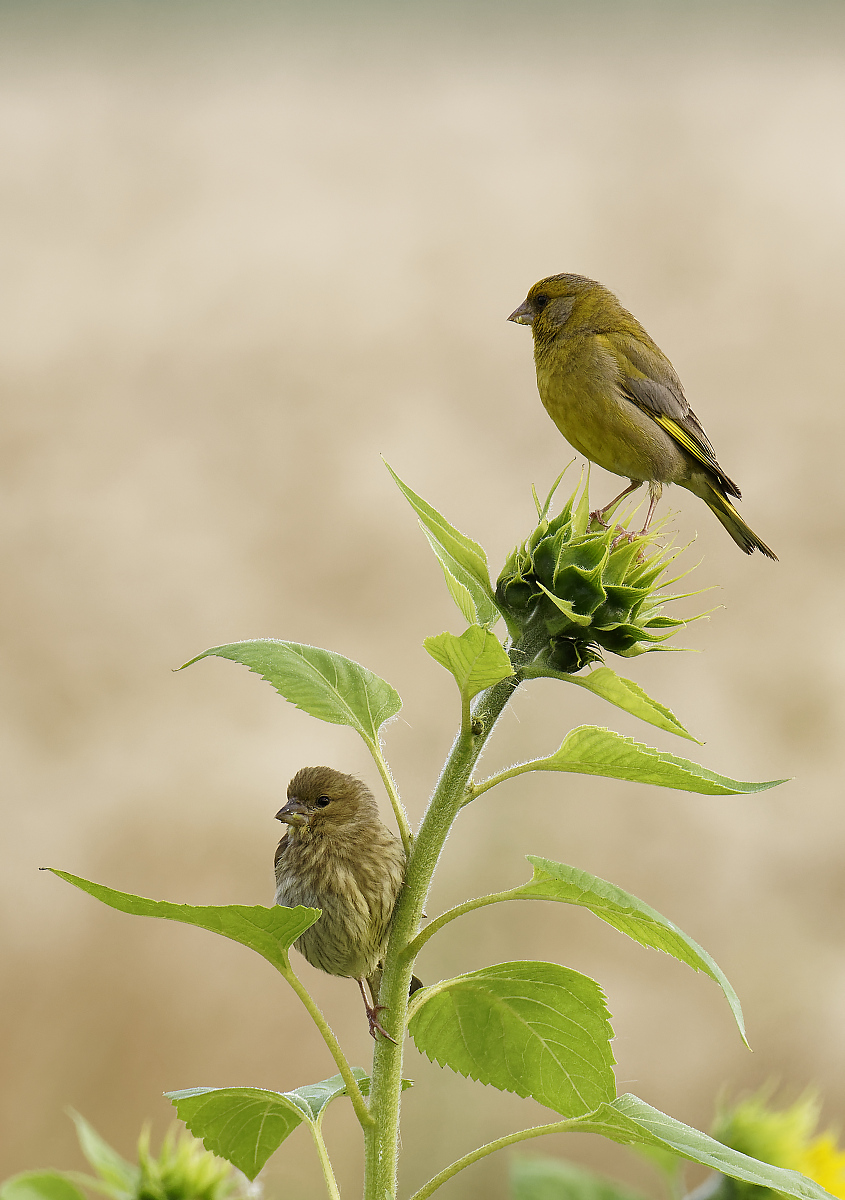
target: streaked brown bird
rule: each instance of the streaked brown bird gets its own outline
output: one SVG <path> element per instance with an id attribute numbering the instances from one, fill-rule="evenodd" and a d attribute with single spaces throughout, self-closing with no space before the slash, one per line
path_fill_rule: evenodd
<path id="1" fill-rule="evenodd" d="M 275 856 L 276 904 L 292 907 L 299 905 L 321 908 L 323 916 L 293 943 L 310 964 L 332 975 L 353 978 L 358 982 L 373 1038 L 377 1031 L 389 1038 L 378 1019 L 381 964 L 395 904 L 404 879 L 406 861 L 402 845 L 380 820 L 375 798 L 367 786 L 358 779 L 322 765 L 300 769 L 287 787 L 287 802 L 275 817 L 288 826 L 280 841 Z M 364 987 L 365 979 L 373 1001 L 369 1004 Z M 423 985 L 414 978 L 411 991 Z"/>
<path id="2" fill-rule="evenodd" d="M 647 482 L 650 502 L 642 533 L 647 531 L 664 484 L 675 483 L 702 498 L 740 548 L 749 555 L 756 549 L 774 560 L 776 556 L 747 525 L 728 497 L 742 498 L 739 488 L 723 471 L 702 426 L 685 397 L 680 380 L 666 357 L 638 322 L 605 286 L 580 275 L 565 273 L 544 278 L 531 288 L 525 301 L 507 319 L 532 328 L 538 390 L 544 406 L 561 433 L 584 457 L 613 473 L 630 478 L 630 486 L 592 516 L 604 525 L 604 516 L 623 497 Z"/>

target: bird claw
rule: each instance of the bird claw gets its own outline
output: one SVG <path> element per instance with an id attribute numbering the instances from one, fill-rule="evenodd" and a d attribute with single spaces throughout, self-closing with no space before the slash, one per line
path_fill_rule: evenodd
<path id="1" fill-rule="evenodd" d="M 623 528 L 612 541 L 610 547 L 611 552 L 613 551 L 624 542 L 632 543 L 637 540 L 643 538 L 647 535 L 648 531 L 646 527 L 638 531 L 631 531 Z M 637 560 L 641 562 L 645 559 L 644 549 L 641 545 L 637 555 Z"/>
<path id="2" fill-rule="evenodd" d="M 384 1028 L 378 1020 L 378 1013 L 388 1007 L 384 1005 L 377 1005 L 373 1007 L 366 1005 L 367 1016 L 369 1023 L 369 1031 L 374 1040 L 376 1039 L 376 1032 L 380 1033 L 395 1045 L 399 1045 Z"/>
<path id="3" fill-rule="evenodd" d="M 602 528 L 606 530 L 610 528 L 609 524 L 603 520 L 603 515 L 606 510 L 604 508 L 589 512 L 589 517 L 588 526 L 594 522 L 598 524 Z"/>
<path id="4" fill-rule="evenodd" d="M 641 535 L 640 532 L 621 529 L 611 542 L 610 550 L 613 551 L 624 542 L 630 543 L 637 539 Z"/>

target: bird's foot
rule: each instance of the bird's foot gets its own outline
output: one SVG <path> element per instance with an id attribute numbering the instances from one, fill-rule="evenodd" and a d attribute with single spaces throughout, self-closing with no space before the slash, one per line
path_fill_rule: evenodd
<path id="1" fill-rule="evenodd" d="M 376 1039 L 376 1032 L 380 1033 L 395 1045 L 399 1044 L 395 1040 L 383 1027 L 378 1019 L 379 1012 L 384 1010 L 388 1006 L 380 1005 L 371 1006 L 367 1004 L 365 1005 L 369 1024 L 369 1031 L 374 1040 Z"/>
<path id="2" fill-rule="evenodd" d="M 642 536 L 644 531 L 633 531 L 617 527 L 619 531 L 612 541 L 610 548 L 612 552 L 624 542 L 631 543 Z"/>
<path id="3" fill-rule="evenodd" d="M 611 552 L 625 542 L 630 543 L 646 537 L 648 533 L 647 525 L 640 530 L 633 531 L 625 529 L 621 529 L 617 535 L 612 541 L 610 546 Z M 643 561 L 645 558 L 644 546 L 640 546 L 637 557 L 638 561 Z"/>
<path id="4" fill-rule="evenodd" d="M 606 514 L 612 514 L 619 502 L 642 485 L 643 480 L 631 480 L 629 486 L 600 509 L 590 512 L 588 525 L 595 521 L 600 527 L 606 530 L 610 528 L 610 524 L 604 519 Z"/>

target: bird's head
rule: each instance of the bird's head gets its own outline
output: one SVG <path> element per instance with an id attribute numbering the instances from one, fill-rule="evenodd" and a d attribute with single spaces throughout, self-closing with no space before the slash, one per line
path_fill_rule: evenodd
<path id="1" fill-rule="evenodd" d="M 354 777 L 324 766 L 300 768 L 287 787 L 287 803 L 276 815 L 276 819 L 302 832 L 329 832 L 378 814 L 375 799 L 367 786 Z"/>
<path id="2" fill-rule="evenodd" d="M 583 276 L 565 273 L 544 278 L 532 286 L 524 302 L 508 317 L 508 321 L 531 326 L 536 340 L 555 337 L 568 322 L 570 327 L 586 325 L 595 330 L 601 329 L 610 317 L 614 317 L 620 307 L 615 297 L 602 285 Z"/>

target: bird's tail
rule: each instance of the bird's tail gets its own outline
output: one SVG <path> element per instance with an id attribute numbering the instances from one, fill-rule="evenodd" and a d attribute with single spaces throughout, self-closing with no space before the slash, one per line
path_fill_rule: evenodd
<path id="1" fill-rule="evenodd" d="M 695 479 L 696 486 L 690 489 L 702 498 L 736 543 L 745 553 L 750 554 L 756 549 L 769 558 L 777 561 L 777 556 L 750 528 L 727 497 L 717 488 L 709 478 L 700 476 Z"/>

